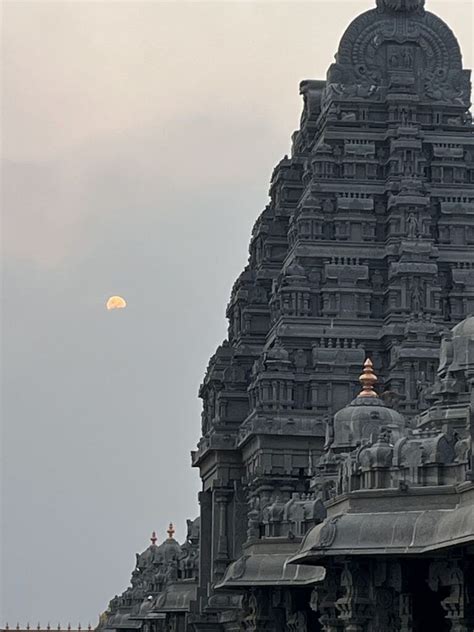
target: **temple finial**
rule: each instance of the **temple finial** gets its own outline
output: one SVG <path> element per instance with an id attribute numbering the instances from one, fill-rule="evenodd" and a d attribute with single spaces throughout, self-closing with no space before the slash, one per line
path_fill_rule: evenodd
<path id="1" fill-rule="evenodd" d="M 173 537 L 175 533 L 175 531 L 173 523 L 170 523 L 167 531 L 168 537 L 169 539 L 173 539 Z"/>
<path id="2" fill-rule="evenodd" d="M 154 531 L 153 530 L 152 535 L 150 539 L 152 544 L 152 545 L 156 545 L 157 539 L 156 532 Z"/>
<path id="3" fill-rule="evenodd" d="M 378 380 L 378 379 L 373 370 L 373 364 L 371 360 L 367 358 L 364 365 L 363 373 L 360 375 L 359 380 L 363 388 L 357 397 L 377 397 L 377 393 L 375 392 L 374 387 Z"/>

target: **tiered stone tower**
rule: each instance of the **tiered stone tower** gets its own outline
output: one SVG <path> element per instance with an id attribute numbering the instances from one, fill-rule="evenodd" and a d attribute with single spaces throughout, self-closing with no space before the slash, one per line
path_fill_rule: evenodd
<path id="1" fill-rule="evenodd" d="M 285 157 L 273 171 L 269 204 L 256 222 L 251 239 L 249 264 L 234 285 L 227 312 L 229 335 L 211 359 L 200 393 L 203 400 L 202 438 L 193 456 L 193 465 L 199 468 L 204 487 L 200 497 L 201 510 L 200 581 L 193 622 L 196 630 L 211 630 L 240 603 L 237 597 L 214 591 L 230 562 L 240 557 L 244 546 L 271 533 L 271 510 L 306 492 L 324 446 L 334 437 L 333 415 L 353 398 L 358 375 L 366 357 L 370 355 L 379 375 L 384 399 L 409 420 L 429 406 L 427 385 L 435 381 L 441 334 L 474 311 L 474 140 L 470 104 L 470 72 L 463 69 L 459 44 L 447 25 L 424 8 L 424 0 L 377 0 L 377 7 L 356 18 L 344 34 L 326 81 L 303 81 L 300 87 L 304 103 L 299 131 L 294 133 L 291 157 Z"/>
<path id="2" fill-rule="evenodd" d="M 377 0 L 376 7 L 355 19 L 345 33 L 325 81 L 303 81 L 301 87 L 304 104 L 299 131 L 294 133 L 291 157 L 284 157 L 273 172 L 269 203 L 253 227 L 248 265 L 235 283 L 227 311 L 229 335 L 211 359 L 200 392 L 203 401 L 202 438 L 191 458 L 202 479 L 199 520 L 189 523 L 188 539 L 181 547 L 171 536 L 158 548 L 155 542 L 138 558 L 130 588 L 112 601 L 98 628 L 103 632 L 244 632 L 423 632 L 470 631 L 474 620 L 473 553 L 474 317 L 465 318 L 474 312 L 474 130 L 470 113 L 470 72 L 463 69 L 458 43 L 447 25 L 425 9 L 425 0 Z"/>

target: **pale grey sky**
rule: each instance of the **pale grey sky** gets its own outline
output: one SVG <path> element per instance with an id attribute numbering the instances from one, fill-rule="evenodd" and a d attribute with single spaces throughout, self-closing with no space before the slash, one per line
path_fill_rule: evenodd
<path id="1" fill-rule="evenodd" d="M 266 202 L 271 169 L 289 149 L 290 135 L 297 126 L 301 109 L 298 87 L 300 79 L 324 78 L 344 29 L 355 15 L 374 6 L 375 0 L 292 2 L 71 2 L 13 1 L 3 3 L 2 121 L 3 195 L 2 230 L 2 471 L 2 595 L 0 623 L 94 623 L 110 598 L 127 586 L 136 552 L 146 547 L 153 528 L 164 538 L 168 521 L 176 522 L 179 538 L 183 539 L 185 518 L 197 515 L 198 472 L 191 469 L 189 455 L 200 435 L 200 405 L 196 394 L 210 355 L 226 335 L 225 308 L 232 284 L 245 264 L 251 226 Z M 461 41 L 467 68 L 473 66 L 473 0 L 428 0 L 428 8 L 447 20 Z M 108 296 L 119 293 L 130 302 L 126 311 L 107 312 L 103 304 Z"/>

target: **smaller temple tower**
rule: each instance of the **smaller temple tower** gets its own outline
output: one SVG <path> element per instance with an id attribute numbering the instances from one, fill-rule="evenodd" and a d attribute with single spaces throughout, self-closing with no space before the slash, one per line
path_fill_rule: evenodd
<path id="1" fill-rule="evenodd" d="M 145 632 L 184 632 L 188 630 L 188 618 L 191 602 L 196 599 L 199 551 L 199 530 L 200 518 L 193 521 L 188 520 L 187 540 L 181 546 L 174 538 L 175 530 L 172 522 L 167 529 L 167 538 L 158 546 L 156 532 L 152 533 L 150 546 L 141 554 L 136 554 L 136 563 L 131 578 L 131 585 L 119 596 L 115 596 L 110 602 L 107 610 L 101 616 L 96 632 L 130 632 L 141 630 Z"/>
<path id="2" fill-rule="evenodd" d="M 418 428 L 405 428 L 400 418 L 381 419 L 377 429 L 371 417 L 377 397 L 359 395 L 357 420 L 353 414 L 354 402 L 337 414 L 334 424 L 343 428 L 345 451 L 329 455 L 335 443 L 327 447 L 314 480 L 314 489 L 325 494 L 327 517 L 308 534 L 299 552 L 290 562 L 326 568 L 325 579 L 315 586 L 311 602 L 317 611 L 322 631 L 345 630 L 371 632 L 425 631 L 442 632 L 453 630 L 468 632 L 474 625 L 473 543 L 474 539 L 474 490 L 472 480 L 472 418 L 474 395 L 474 317 L 470 317 L 455 327 L 448 339 L 455 340 L 447 367 L 444 347 L 440 355 L 439 376 L 432 390 L 441 394 L 441 406 L 436 400 L 428 410 L 420 415 Z M 371 436 L 357 439 L 360 427 L 366 422 Z M 451 378 L 449 393 L 443 392 L 442 384 L 448 374 Z M 345 431 L 353 432 L 351 446 Z M 366 379 L 370 376 L 371 366 L 366 364 Z"/>

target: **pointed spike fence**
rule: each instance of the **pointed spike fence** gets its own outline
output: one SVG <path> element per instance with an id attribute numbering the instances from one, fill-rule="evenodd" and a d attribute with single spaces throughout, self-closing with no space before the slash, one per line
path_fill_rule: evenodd
<path id="1" fill-rule="evenodd" d="M 0 632 L 82 632 L 86 631 L 91 632 L 95 629 L 90 623 L 84 627 L 80 622 L 75 629 L 69 622 L 66 626 L 62 626 L 60 622 L 56 626 L 52 626 L 49 622 L 45 625 L 42 625 L 38 622 L 36 626 L 32 626 L 29 622 L 23 625 L 18 622 L 14 625 L 10 625 L 7 621 L 4 626 L 0 628 Z"/>

